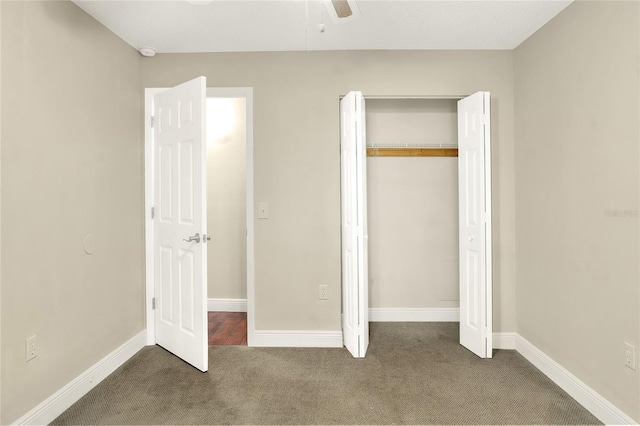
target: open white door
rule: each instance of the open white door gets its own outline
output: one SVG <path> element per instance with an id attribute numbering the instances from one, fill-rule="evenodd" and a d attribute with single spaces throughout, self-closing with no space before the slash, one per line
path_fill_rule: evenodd
<path id="1" fill-rule="evenodd" d="M 350 92 L 340 101 L 341 133 L 341 181 L 342 251 L 342 281 L 343 331 L 344 344 L 354 357 L 359 358 L 365 357 L 369 342 L 368 307 L 368 254 L 366 172 L 366 139 L 364 98 L 361 92 Z"/>
<path id="2" fill-rule="evenodd" d="M 202 371 L 208 370 L 206 296 L 206 171 L 205 167 L 206 155 L 205 131 L 206 117 L 206 77 L 200 77 L 157 94 L 153 101 L 154 169 L 155 236 L 154 241 L 155 315 L 156 343 Z"/>
<path id="3" fill-rule="evenodd" d="M 491 193 L 490 108 L 490 92 L 478 92 L 458 102 L 458 130 L 459 156 L 458 160 L 459 178 L 459 232 L 460 292 L 460 343 L 481 358 L 492 358 L 492 292 Z"/>

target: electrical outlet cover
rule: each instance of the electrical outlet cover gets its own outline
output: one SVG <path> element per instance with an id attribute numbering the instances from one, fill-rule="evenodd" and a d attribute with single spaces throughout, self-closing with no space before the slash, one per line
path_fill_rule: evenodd
<path id="1" fill-rule="evenodd" d="M 25 343 L 26 357 L 26 362 L 28 362 L 35 358 L 37 355 L 36 348 L 37 350 L 36 341 L 36 335 L 35 335 L 26 339 Z"/>
<path id="2" fill-rule="evenodd" d="M 319 288 L 319 299 L 322 300 L 327 300 L 328 298 L 328 286 L 326 285 L 320 285 Z"/>
<path id="3" fill-rule="evenodd" d="M 636 369 L 636 357 L 635 348 L 634 346 L 630 344 L 625 342 L 625 357 L 624 361 L 625 365 L 626 366 L 635 371 Z"/>

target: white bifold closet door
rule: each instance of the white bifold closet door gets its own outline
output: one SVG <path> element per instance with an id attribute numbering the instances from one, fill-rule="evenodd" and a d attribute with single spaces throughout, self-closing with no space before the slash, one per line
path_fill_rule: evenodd
<path id="1" fill-rule="evenodd" d="M 156 343 L 202 371 L 208 370 L 206 286 L 207 278 L 206 263 L 206 149 L 205 136 L 206 114 L 206 81 L 203 76 L 154 95 L 153 147 L 154 151 L 154 262 Z"/>
<path id="2" fill-rule="evenodd" d="M 341 133 L 341 179 L 342 251 L 342 293 L 343 315 L 343 334 L 344 344 L 354 357 L 361 358 L 365 356 L 369 342 L 368 311 L 368 238 L 367 234 L 366 151 L 365 108 L 362 92 L 350 92 L 340 101 Z"/>
<path id="3" fill-rule="evenodd" d="M 492 329 L 491 204 L 490 97 L 489 92 L 478 92 L 458 102 L 458 129 L 459 219 L 460 311 L 460 343 L 481 358 L 492 358 Z"/>
<path id="4" fill-rule="evenodd" d="M 460 343 L 481 358 L 492 358 L 492 289 L 491 202 L 490 93 L 478 92 L 458 102 L 459 190 Z M 369 343 L 368 328 L 368 260 L 365 105 L 362 92 L 350 92 L 340 102 L 341 129 L 341 191 L 342 239 L 343 337 L 346 348 L 356 357 L 364 357 Z"/>

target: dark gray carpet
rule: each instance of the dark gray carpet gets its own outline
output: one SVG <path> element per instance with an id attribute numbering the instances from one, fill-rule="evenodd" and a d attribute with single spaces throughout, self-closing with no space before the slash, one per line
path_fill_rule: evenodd
<path id="1" fill-rule="evenodd" d="M 53 424 L 450 424 L 600 424 L 599 421 L 515 351 L 497 350 L 491 360 L 481 360 L 459 345 L 457 323 L 371 323 L 370 349 L 365 359 L 353 359 L 345 349 L 209 347 L 209 373 L 201 373 L 159 347 L 146 347 L 55 420 Z"/>

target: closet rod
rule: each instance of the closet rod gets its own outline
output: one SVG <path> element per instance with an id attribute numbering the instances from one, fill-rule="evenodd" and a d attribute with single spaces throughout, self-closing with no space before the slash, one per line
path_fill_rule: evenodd
<path id="1" fill-rule="evenodd" d="M 367 148 L 367 156 L 374 157 L 458 157 L 458 148 Z"/>

